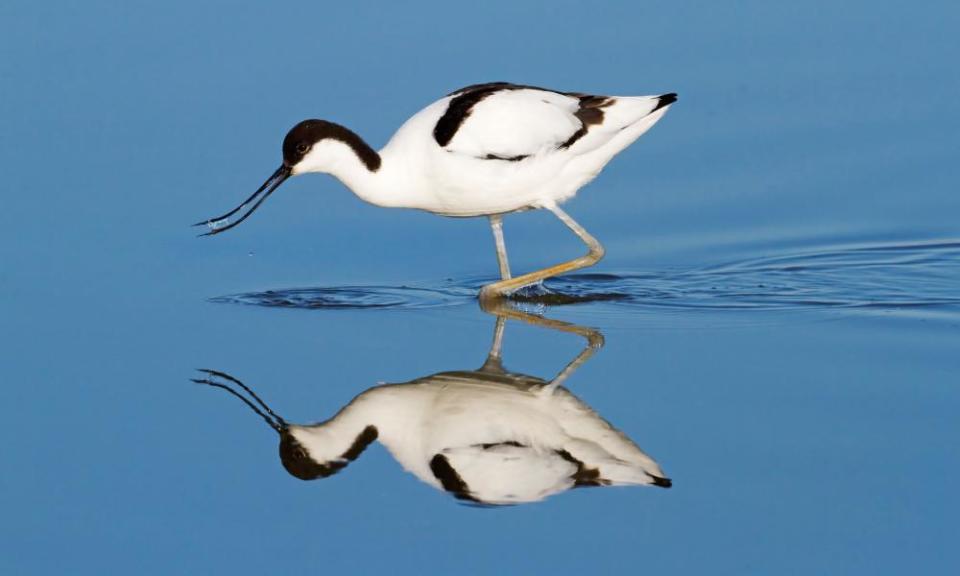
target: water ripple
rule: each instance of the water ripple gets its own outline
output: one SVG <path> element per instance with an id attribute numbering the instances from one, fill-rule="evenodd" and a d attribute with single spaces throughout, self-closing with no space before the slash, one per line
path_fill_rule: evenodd
<path id="1" fill-rule="evenodd" d="M 704 267 L 643 273 L 604 274 L 594 273 L 577 274 L 553 279 L 515 294 L 512 299 L 523 303 L 549 306 L 603 301 L 613 306 L 660 310 L 799 310 L 832 308 L 867 309 L 939 308 L 953 312 L 960 309 L 960 241 L 925 242 L 833 246 L 804 252 L 770 255 Z M 488 279 L 471 279 L 437 285 L 351 286 L 274 290 L 217 297 L 212 301 L 274 307 L 318 309 L 363 309 L 367 308 L 418 309 L 456 306 L 475 301 L 478 290 Z"/>
<path id="2" fill-rule="evenodd" d="M 441 287 L 435 287 L 408 285 L 390 286 L 346 286 L 280 289 L 229 295 L 211 298 L 210 302 L 240 304 L 270 307 L 312 309 L 419 309 L 445 307 L 460 305 L 475 299 L 477 290 L 470 286 L 449 284 Z"/>

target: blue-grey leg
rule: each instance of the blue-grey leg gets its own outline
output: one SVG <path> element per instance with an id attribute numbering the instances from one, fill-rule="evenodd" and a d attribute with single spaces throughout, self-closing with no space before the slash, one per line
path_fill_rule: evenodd
<path id="1" fill-rule="evenodd" d="M 502 298 L 519 289 L 551 277 L 594 265 L 603 257 L 605 252 L 601 244 L 581 226 L 557 206 L 544 206 L 554 214 L 588 246 L 588 254 L 560 264 L 511 278 L 507 267 L 507 275 L 500 281 L 483 287 L 480 293 L 481 300 Z M 506 254 L 504 246 L 501 258 L 501 247 L 503 246 L 502 229 L 499 225 L 499 221 L 491 217 L 491 224 L 498 242 L 498 257 L 501 263 L 501 273 L 506 265 Z"/>
<path id="2" fill-rule="evenodd" d="M 491 349 L 481 371 L 503 373 L 502 360 L 502 345 L 505 322 L 508 318 L 525 322 L 534 325 L 577 334 L 585 338 L 587 343 L 584 349 L 572 360 L 550 381 L 538 392 L 543 395 L 550 395 L 567 380 L 571 374 L 594 355 L 604 344 L 604 337 L 598 330 L 561 321 L 534 315 L 514 308 L 505 299 L 493 300 L 481 301 L 481 307 L 484 311 L 496 315 L 497 319 Z"/>
<path id="3" fill-rule="evenodd" d="M 480 370 L 486 372 L 503 373 L 502 360 L 502 347 L 503 337 L 506 319 L 506 315 L 496 314 L 496 320 L 492 344 L 486 360 Z"/>
<path id="4" fill-rule="evenodd" d="M 511 274 L 506 250 L 502 227 L 502 215 L 491 215 L 489 219 L 494 237 L 495 241 L 499 268 L 502 280 L 507 280 L 511 278 Z"/>

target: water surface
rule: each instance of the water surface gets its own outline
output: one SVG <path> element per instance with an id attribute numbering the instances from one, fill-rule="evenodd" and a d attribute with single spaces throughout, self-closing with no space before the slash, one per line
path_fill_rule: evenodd
<path id="1" fill-rule="evenodd" d="M 0 224 L 0 386 L 5 472 L 0 478 L 0 572 L 5 574 L 259 572 L 524 573 L 856 574 L 955 573 L 960 566 L 955 544 L 960 303 L 958 149 L 957 7 L 933 1 L 920 9 L 893 3 L 704 3 L 497 3 L 468 7 L 429 2 L 369 6 L 70 3 L 11 2 L 0 7 L 0 163 L 6 168 Z M 248 196 L 276 166 L 285 130 L 303 118 L 319 117 L 347 124 L 377 147 L 418 108 L 462 85 L 494 79 L 613 94 L 679 92 L 680 100 L 659 124 L 617 159 L 565 209 L 605 244 L 608 256 L 598 267 L 524 292 L 512 305 L 542 322 L 511 318 L 502 335 L 502 369 L 540 387 L 586 350 L 592 352 L 561 385 L 655 460 L 674 485 L 565 489 L 525 505 L 481 507 L 418 478 L 375 441 L 336 475 L 308 483 L 289 475 L 277 457 L 277 436 L 234 398 L 191 382 L 197 368 L 214 368 L 240 378 L 290 423 L 324 420 L 369 388 L 441 374 L 476 372 L 485 364 L 498 318 L 478 307 L 474 292 L 497 271 L 487 223 L 364 206 L 329 177 L 294 178 L 242 227 L 198 240 L 189 225 Z M 526 213 L 504 220 L 512 266 L 519 272 L 577 255 L 583 248 L 550 214 Z M 587 347 L 582 334 L 553 329 L 561 324 L 603 335 L 604 346 Z M 490 450 L 510 458 L 523 448 L 503 442 Z M 550 460 L 576 475 L 576 463 Z"/>

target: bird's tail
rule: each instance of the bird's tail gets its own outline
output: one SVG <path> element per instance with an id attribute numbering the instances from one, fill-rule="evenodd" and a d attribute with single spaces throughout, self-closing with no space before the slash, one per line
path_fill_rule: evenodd
<path id="1" fill-rule="evenodd" d="M 614 460 L 601 463 L 598 467 L 599 477 L 605 483 L 613 485 L 650 485 L 667 488 L 672 487 L 672 481 L 666 477 L 660 468 L 654 464 L 652 468 L 641 467 L 636 464 Z"/>
<path id="2" fill-rule="evenodd" d="M 580 154 L 588 154 L 594 150 L 605 156 L 611 157 L 632 143 L 658 122 L 677 99 L 676 92 L 654 96 L 635 96 L 613 97 L 613 102 L 602 109 L 604 115 L 602 124 L 593 128 L 578 144 Z"/>

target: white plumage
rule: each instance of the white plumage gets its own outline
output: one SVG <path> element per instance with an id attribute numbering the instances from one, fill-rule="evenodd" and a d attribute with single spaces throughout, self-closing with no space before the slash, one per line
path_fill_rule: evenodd
<path id="1" fill-rule="evenodd" d="M 502 281 L 485 288 L 487 295 L 502 295 L 547 277 L 593 264 L 603 255 L 601 245 L 558 207 L 598 174 L 614 156 L 654 125 L 676 99 L 676 95 L 617 97 L 562 92 L 501 82 L 465 87 L 435 102 L 408 119 L 378 153 L 353 132 L 335 123 L 310 119 L 296 125 L 283 140 L 284 163 L 247 201 L 223 216 L 202 222 L 216 235 L 244 221 L 288 176 L 314 172 L 333 174 L 362 199 L 378 206 L 412 208 L 455 217 L 490 216 L 497 243 Z M 550 209 L 588 245 L 589 256 L 512 279 L 499 225 L 503 214 L 537 208 Z M 251 202 L 253 207 L 233 223 L 227 220 Z"/>
<path id="2" fill-rule="evenodd" d="M 540 89 L 522 88 L 497 91 L 479 101 L 463 121 L 447 145 L 440 146 L 434 137 L 434 129 L 458 93 L 440 100 L 410 118 L 380 152 L 383 162 L 383 186 L 377 185 L 378 177 L 361 173 L 331 172 L 345 182 L 363 199 L 378 205 L 417 208 L 448 216 L 475 216 L 507 213 L 530 208 L 543 208 L 566 201 L 597 175 L 610 159 L 647 130 L 665 113 L 669 104 L 654 111 L 661 97 L 606 97 L 602 123 L 587 126 L 577 115 L 580 108 L 580 98 Z M 324 151 L 315 159 L 308 154 L 305 171 L 328 171 Z M 568 147 L 561 146 L 584 127 L 587 133 Z"/>
<path id="3" fill-rule="evenodd" d="M 372 425 L 377 431 L 379 440 L 405 469 L 434 487 L 450 491 L 458 498 L 488 504 L 506 504 L 536 501 L 576 486 L 667 484 L 663 471 L 647 454 L 564 387 L 549 388 L 549 382 L 506 373 L 460 372 L 437 374 L 403 384 L 378 386 L 361 394 L 331 420 L 308 426 L 291 425 L 288 430 L 312 458 L 320 462 L 334 461 L 351 446 L 360 433 Z"/>
<path id="4" fill-rule="evenodd" d="M 247 386 L 222 373 L 206 371 L 217 378 L 197 381 L 230 390 L 221 380 L 241 385 L 266 412 L 243 399 L 281 434 L 281 459 L 288 472 L 304 480 L 325 477 L 341 470 L 377 438 L 404 468 L 428 484 L 447 491 L 459 499 L 484 504 L 498 505 L 537 501 L 568 489 L 581 486 L 633 485 L 671 486 L 658 464 L 628 438 L 560 384 L 593 353 L 603 338 L 592 330 L 511 312 L 515 317 L 588 336 L 590 344 L 551 381 L 504 371 L 499 356 L 505 317 L 498 318 L 493 347 L 484 366 L 480 370 L 438 373 L 401 384 L 383 384 L 361 393 L 329 420 L 310 425 L 292 425 L 273 413 Z"/>

